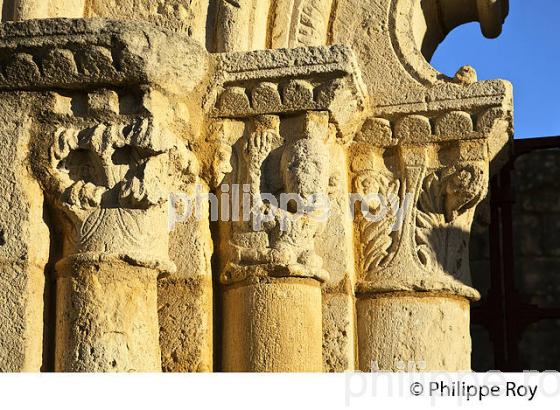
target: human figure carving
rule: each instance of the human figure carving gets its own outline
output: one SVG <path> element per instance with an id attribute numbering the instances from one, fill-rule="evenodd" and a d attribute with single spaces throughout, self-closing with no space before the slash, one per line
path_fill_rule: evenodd
<path id="1" fill-rule="evenodd" d="M 279 164 L 280 177 L 277 182 L 279 186 L 273 187 L 270 180 L 277 170 L 268 166 L 267 161 L 274 149 L 274 142 L 281 138 L 273 129 L 257 130 L 250 134 L 243 148 L 244 180 L 248 185 L 252 200 L 250 224 L 245 224 L 245 231 L 254 231 L 248 235 L 261 235 L 261 246 L 254 248 L 233 243 L 236 255 L 232 263 L 236 265 L 272 265 L 271 274 L 282 276 L 313 277 L 323 280 L 329 276 L 322 268 L 323 262 L 321 257 L 316 254 L 314 240 L 323 227 L 328 205 L 321 203 L 325 198 L 329 188 L 328 151 L 322 136 L 303 137 L 288 143 L 282 148 Z M 263 187 L 272 188 L 272 192 L 262 192 Z"/>

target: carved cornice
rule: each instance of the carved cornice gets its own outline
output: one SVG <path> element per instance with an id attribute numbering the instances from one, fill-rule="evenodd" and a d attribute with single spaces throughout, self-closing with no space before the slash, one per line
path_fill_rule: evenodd
<path id="1" fill-rule="evenodd" d="M 206 52 L 189 37 L 176 33 L 172 35 L 146 24 L 98 19 L 53 19 L 3 23 L 0 28 L 0 90 L 82 89 L 86 87 L 121 86 L 149 84 L 165 87 L 193 89 L 207 72 Z M 181 59 L 176 56 L 189 56 Z"/>
<path id="2" fill-rule="evenodd" d="M 340 133 L 347 135 L 367 108 L 367 97 L 355 58 L 351 50 L 344 46 L 331 46 L 255 51 L 250 52 L 221 54 L 216 56 L 216 72 L 207 105 L 211 117 L 224 118 L 245 118 L 267 114 L 288 114 L 309 111 L 328 111 Z"/>
<path id="3" fill-rule="evenodd" d="M 416 114 L 397 114 L 386 117 L 371 117 L 366 119 L 361 129 L 355 136 L 355 142 L 365 143 L 380 147 L 388 147 L 402 145 L 414 145 L 430 143 L 443 143 L 457 141 L 488 139 L 492 134 L 498 121 L 505 121 L 511 123 L 511 111 L 498 107 L 493 107 L 480 110 L 464 111 L 447 110 L 440 112 Z"/>

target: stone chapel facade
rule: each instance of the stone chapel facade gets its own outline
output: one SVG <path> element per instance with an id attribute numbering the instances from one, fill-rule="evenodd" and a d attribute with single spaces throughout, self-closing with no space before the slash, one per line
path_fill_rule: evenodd
<path id="1" fill-rule="evenodd" d="M 470 369 L 469 308 L 480 295 L 470 284 L 468 242 L 474 211 L 487 194 L 489 176 L 507 159 L 512 132 L 512 86 L 506 81 L 478 81 L 474 69 L 464 66 L 450 79 L 430 67 L 428 60 L 450 30 L 466 22 L 479 21 L 484 36 L 497 37 L 508 11 L 508 0 L 0 0 L 4 22 L 0 27 L 0 371 L 157 371 L 180 372 L 227 371 L 274 371 L 431 370 L 458 371 Z M 282 230 L 283 218 L 272 215 L 256 230 L 252 219 L 234 218 L 229 210 L 250 211 L 231 191 L 240 185 L 249 196 L 297 194 L 306 205 L 317 192 L 329 200 L 328 216 L 319 221 L 307 210 Z M 195 213 L 169 224 L 170 214 L 184 215 L 186 193 L 217 198 L 221 218 L 214 218 L 214 201 L 201 201 Z M 384 218 L 366 218 L 358 209 L 375 213 L 386 199 Z M 256 202 L 266 216 L 272 212 L 270 202 Z M 348 205 L 353 194 L 363 199 Z"/>

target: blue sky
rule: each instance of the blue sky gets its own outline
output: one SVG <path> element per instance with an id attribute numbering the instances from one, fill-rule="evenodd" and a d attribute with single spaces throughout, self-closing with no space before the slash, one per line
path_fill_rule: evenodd
<path id="1" fill-rule="evenodd" d="M 468 64 L 477 69 L 479 80 L 503 78 L 511 81 L 514 87 L 515 109 L 515 138 L 550 136 L 560 136 L 560 0 L 510 0 L 510 13 L 505 23 L 503 33 L 496 39 L 490 40 L 483 37 L 478 23 L 468 24 L 454 29 L 439 47 L 431 62 L 434 68 L 452 77 L 460 66 Z"/>

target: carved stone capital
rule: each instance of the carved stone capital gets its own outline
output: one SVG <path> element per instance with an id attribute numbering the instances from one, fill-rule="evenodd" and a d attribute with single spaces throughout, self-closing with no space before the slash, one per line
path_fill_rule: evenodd
<path id="1" fill-rule="evenodd" d="M 314 278 L 323 281 L 329 276 L 323 267 L 323 261 L 316 253 L 315 242 L 324 225 L 320 214 L 329 210 L 321 208 L 320 201 L 329 196 L 329 144 L 333 143 L 335 130 L 329 131 L 329 114 L 325 112 L 308 112 L 297 116 L 281 120 L 278 116 L 258 116 L 245 122 L 238 139 L 233 148 L 233 172 L 224 183 L 231 195 L 230 185 L 238 187 L 241 198 L 227 197 L 232 209 L 239 203 L 240 214 L 244 219 L 221 222 L 223 254 L 222 283 L 232 283 L 258 277 L 289 277 Z"/>
<path id="2" fill-rule="evenodd" d="M 192 149 L 201 137 L 199 127 L 203 116 L 202 97 L 208 86 L 209 59 L 206 50 L 183 34 L 175 34 L 142 24 L 91 19 L 35 21 L 3 24 L 0 31 L 0 49 L 3 55 L 0 92 L 24 92 L 30 96 L 25 126 L 30 135 L 29 152 L 31 167 L 45 194 L 53 229 L 52 256 L 56 261 L 56 336 L 55 371 L 157 371 L 162 369 L 158 312 L 158 279 L 177 270 L 170 258 L 168 199 L 171 192 L 185 192 L 199 179 L 199 162 Z"/>
<path id="3" fill-rule="evenodd" d="M 315 241 L 325 222 L 317 222 L 314 214 L 321 211 L 310 206 L 314 197 L 321 195 L 328 198 L 331 181 L 329 162 L 331 146 L 336 141 L 347 143 L 369 107 L 353 52 L 342 46 L 254 51 L 220 54 L 215 57 L 216 69 L 206 106 L 209 115 L 217 121 L 212 133 L 217 146 L 232 146 L 231 171 L 226 158 L 214 166 L 216 176 L 227 184 L 247 187 L 247 194 L 253 201 L 249 206 L 242 204 L 243 213 L 248 214 L 254 211 L 265 216 L 262 222 L 256 221 L 254 212 L 248 221 L 221 223 L 223 235 L 221 242 L 227 244 L 223 250 L 222 283 L 233 283 L 256 277 L 298 277 L 324 280 L 329 277 L 315 248 Z M 281 204 L 283 195 L 297 196 L 306 211 L 294 211 L 292 202 Z M 232 172 L 223 180 L 223 169 Z"/>
<path id="4" fill-rule="evenodd" d="M 123 118 L 107 125 L 92 118 L 63 126 L 54 125 L 51 130 L 45 129 L 46 138 L 37 145 L 38 161 L 35 165 L 38 174 L 54 207 L 60 211 L 60 220 L 64 229 L 64 254 L 68 256 L 83 253 L 113 255 L 147 265 L 151 265 L 165 271 L 174 270 L 167 256 L 167 204 L 170 193 L 196 178 L 197 162 L 193 155 L 168 129 L 149 117 Z"/>
<path id="5" fill-rule="evenodd" d="M 357 287 L 357 293 L 418 292 L 429 292 L 456 295 L 474 299 L 479 297 L 478 292 L 470 287 L 470 276 L 468 254 L 469 235 L 475 207 L 485 197 L 488 184 L 489 165 L 486 139 L 481 138 L 441 142 L 425 142 L 419 145 L 405 143 L 381 147 L 358 141 L 351 148 L 351 167 L 353 178 L 353 187 L 359 199 L 356 205 L 356 237 L 359 275 Z"/>
<path id="6" fill-rule="evenodd" d="M 199 174 L 198 162 L 190 148 L 190 141 L 199 137 L 191 124 L 202 117 L 201 100 L 206 86 L 208 59 L 206 51 L 182 33 L 171 35 L 152 27 L 131 23 L 93 19 L 86 20 L 29 21 L 5 24 L 0 35 L 0 48 L 7 61 L 0 79 L 0 91 L 24 90 L 34 93 L 42 104 L 32 108 L 36 114 L 30 126 L 33 130 L 32 152 L 34 156 L 33 167 L 60 219 L 64 238 L 63 254 L 66 258 L 76 254 L 111 255 L 165 271 L 173 270 L 173 266 L 167 255 L 167 200 L 170 193 L 194 182 Z M 190 95 L 193 101 L 185 100 L 184 95 Z"/>
<path id="7" fill-rule="evenodd" d="M 497 168 L 507 155 L 507 144 L 512 138 L 512 88 L 505 82 L 477 82 L 475 77 L 466 78 L 475 71 L 466 69 L 461 74 L 463 81 L 445 79 L 421 90 L 425 98 L 421 101 L 380 105 L 373 108 L 373 115 L 365 120 L 350 149 L 351 172 L 356 192 L 364 196 L 360 210 L 382 211 L 382 217 L 366 219 L 359 211 L 355 226 L 359 274 L 357 293 L 416 292 L 432 292 L 464 296 L 470 299 L 478 299 L 478 292 L 470 287 L 470 275 L 468 263 L 468 243 L 474 208 L 486 195 L 490 170 Z"/>

